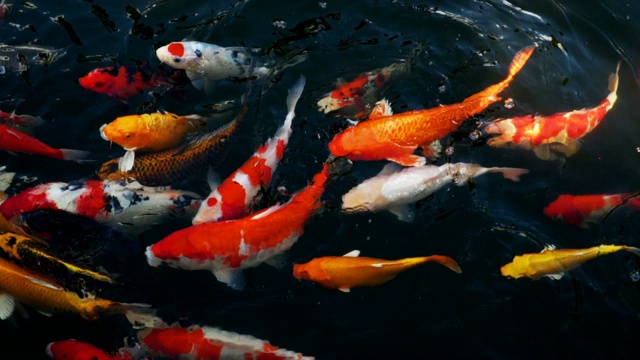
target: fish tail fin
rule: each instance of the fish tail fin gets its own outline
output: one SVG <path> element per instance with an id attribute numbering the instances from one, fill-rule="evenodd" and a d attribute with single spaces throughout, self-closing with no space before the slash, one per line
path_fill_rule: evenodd
<path id="1" fill-rule="evenodd" d="M 511 81 L 514 76 L 522 69 L 532 54 L 536 47 L 535 46 L 531 46 L 521 50 L 516 54 L 511 63 L 509 67 L 507 79 L 505 80 Z"/>
<path id="2" fill-rule="evenodd" d="M 155 310 L 150 308 L 150 305 L 137 303 L 115 303 L 118 308 L 126 317 L 135 329 L 148 328 L 153 328 L 162 326 L 164 322 L 161 318 L 155 315 Z"/>
<path id="3" fill-rule="evenodd" d="M 621 64 L 620 60 L 617 64 L 616 71 L 609 76 L 608 84 L 608 88 L 610 92 L 615 93 L 617 92 L 619 80 L 619 75 L 618 75 Z"/>
<path id="4" fill-rule="evenodd" d="M 516 182 L 520 181 L 520 176 L 529 173 L 529 169 L 517 168 L 495 168 L 495 171 L 502 173 L 503 177 L 512 181 Z"/>
<path id="5" fill-rule="evenodd" d="M 623 244 L 622 250 L 624 250 L 633 253 L 638 256 L 640 256 L 640 248 L 633 247 L 629 246 L 624 246 Z"/>
<path id="6" fill-rule="evenodd" d="M 462 273 L 462 271 L 457 262 L 453 259 L 447 256 L 439 255 L 431 255 L 433 256 L 429 256 L 421 258 L 423 263 L 424 262 L 435 262 L 440 264 L 444 266 L 457 273 Z"/>
<path id="7" fill-rule="evenodd" d="M 288 111 L 283 128 L 288 131 L 291 127 L 292 120 L 295 116 L 295 108 L 298 101 L 300 97 L 305 85 L 306 79 L 302 74 L 296 83 L 288 90 L 287 103 L 287 111 Z"/>
<path id="8" fill-rule="evenodd" d="M 61 151 L 64 160 L 74 161 L 79 162 L 83 162 L 92 161 L 85 159 L 89 156 L 90 152 L 86 151 L 70 149 L 58 149 Z"/>

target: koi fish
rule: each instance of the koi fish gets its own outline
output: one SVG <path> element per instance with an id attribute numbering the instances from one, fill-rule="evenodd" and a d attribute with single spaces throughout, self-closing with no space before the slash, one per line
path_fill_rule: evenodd
<path id="1" fill-rule="evenodd" d="M 561 278 L 565 273 L 580 266 L 585 262 L 596 258 L 600 256 L 617 252 L 621 250 L 628 251 L 640 256 L 640 249 L 633 247 L 621 245 L 601 245 L 584 249 L 557 249 L 550 247 L 543 249 L 541 253 L 524 254 L 519 256 L 515 256 L 512 262 L 503 266 L 501 272 L 503 276 L 517 279 L 522 277 L 526 277 L 537 280 L 544 276 L 557 280 Z"/>
<path id="2" fill-rule="evenodd" d="M 157 152 L 175 148 L 180 145 L 189 133 L 202 132 L 207 126 L 205 119 L 198 115 L 179 116 L 168 112 L 136 115 L 130 115 L 116 118 L 112 123 L 101 125 L 100 130 L 101 137 L 107 141 L 114 142 L 127 150 L 120 165 L 123 167 L 118 170 L 125 172 L 133 168 L 135 157 L 135 151 L 146 152 Z"/>
<path id="3" fill-rule="evenodd" d="M 78 80 L 80 84 L 84 89 L 107 95 L 121 101 L 125 101 L 149 89 L 154 89 L 172 86 L 174 82 L 170 76 L 152 68 L 147 64 L 139 66 L 125 66 L 115 67 L 113 66 L 98 68 L 91 71 Z"/>
<path id="4" fill-rule="evenodd" d="M 154 327 L 161 319 L 151 315 L 147 305 L 139 304 L 125 304 L 95 297 L 80 297 L 74 292 L 66 291 L 50 280 L 34 272 L 24 269 L 9 261 L 0 258 L 0 319 L 7 319 L 12 313 L 15 307 L 15 301 L 26 303 L 41 312 L 49 314 L 56 312 L 70 312 L 79 314 L 87 320 L 96 320 L 103 314 L 124 314 L 132 324 Z"/>
<path id="5" fill-rule="evenodd" d="M 496 172 L 500 173 L 507 179 L 514 181 L 519 181 L 521 175 L 528 173 L 527 169 L 494 167 L 490 168 L 482 167 L 476 164 L 460 163 L 448 163 L 441 166 L 426 165 L 409 168 L 405 168 L 400 171 L 399 166 L 394 163 L 390 163 L 376 176 L 366 180 L 350 190 L 342 198 L 342 209 L 346 212 L 377 211 L 386 210 L 396 215 L 400 221 L 413 221 L 414 213 L 407 205 L 425 198 L 453 181 L 459 187 L 474 178 L 489 173 Z"/>
<path id="6" fill-rule="evenodd" d="M 328 167 L 325 163 L 322 171 L 314 176 L 312 184 L 296 194 L 286 203 L 273 206 L 256 213 L 250 217 L 220 222 L 198 224 L 175 232 L 151 246 L 147 247 L 146 253 L 149 265 L 156 267 L 163 263 L 175 267 L 191 270 L 203 269 L 212 271 L 218 280 L 236 289 L 241 289 L 245 283 L 240 270 L 247 268 L 254 267 L 291 248 L 303 232 L 303 228 L 315 209 L 320 207 L 319 200 L 324 190 L 328 175 Z"/>
<path id="7" fill-rule="evenodd" d="M 576 153 L 580 147 L 579 140 L 599 125 L 607 113 L 614 105 L 617 99 L 617 91 L 619 79 L 618 75 L 620 64 L 619 62 L 615 72 L 609 76 L 609 94 L 600 104 L 593 108 L 577 110 L 546 116 L 536 116 L 530 115 L 508 119 L 502 119 L 494 120 L 483 129 L 488 134 L 497 134 L 498 136 L 490 138 L 487 143 L 494 147 L 507 147 L 533 150 L 537 157 L 544 160 L 557 159 L 562 155 L 568 157 Z"/>
<path id="8" fill-rule="evenodd" d="M 91 344 L 84 342 L 73 340 L 65 340 L 49 343 L 46 348 L 46 352 L 49 357 L 54 360 L 133 360 L 132 356 L 124 350 L 122 350 L 114 354 L 110 354 L 99 348 Z"/>
<path id="9" fill-rule="evenodd" d="M 50 253 L 45 245 L 27 236 L 8 232 L 0 234 L 0 248 L 3 255 L 7 256 L 12 260 L 20 264 L 24 268 L 41 273 L 46 273 L 51 277 L 57 279 L 58 283 L 68 288 L 73 287 L 79 278 L 88 278 L 109 283 L 113 283 L 111 277 L 96 271 L 78 266 L 58 258 Z"/>
<path id="10" fill-rule="evenodd" d="M 563 194 L 550 204 L 543 210 L 545 215 L 553 219 L 559 219 L 566 223 L 588 229 L 589 223 L 596 223 L 600 221 L 611 211 L 617 207 L 626 204 L 640 211 L 640 198 L 634 197 L 630 194 L 594 195 L 573 195 Z"/>
<path id="11" fill-rule="evenodd" d="M 493 103 L 500 100 L 497 95 L 505 89 L 525 64 L 533 52 L 534 46 L 522 50 L 516 54 L 509 68 L 508 76 L 502 81 L 489 87 L 482 91 L 467 98 L 461 103 L 442 106 L 430 109 L 410 111 L 393 115 L 390 110 L 390 104 L 385 100 L 378 103 L 367 121 L 361 122 L 336 135 L 329 143 L 331 154 L 336 157 L 344 156 L 351 160 L 381 160 L 386 159 L 404 166 L 418 166 L 426 164 L 426 158 L 412 154 L 417 147 L 421 147 L 425 156 L 433 156 L 433 150 L 428 146 L 433 142 L 447 135 L 456 129 L 467 118 L 485 109 Z"/>
<path id="12" fill-rule="evenodd" d="M 196 193 L 162 188 L 145 187 L 136 182 L 128 183 L 113 181 L 88 180 L 67 183 L 63 182 L 56 182 L 41 184 L 23 191 L 9 198 L 0 204 L 0 214 L 15 224 L 21 214 L 40 209 L 48 209 L 61 210 L 90 218 L 102 223 L 111 225 L 130 233 L 142 232 L 152 226 L 165 222 L 167 218 L 183 217 L 190 218 L 194 215 L 200 205 L 200 198 Z"/>
<path id="13" fill-rule="evenodd" d="M 36 127 L 44 123 L 44 121 L 40 116 L 36 117 L 29 115 L 17 115 L 14 110 L 10 113 L 5 112 L 0 110 L 0 124 L 6 125 L 18 129 L 28 129 Z"/>
<path id="14" fill-rule="evenodd" d="M 29 65 L 38 64 L 47 66 L 60 58 L 66 54 L 66 49 L 56 49 L 48 46 L 30 45 L 14 45 L 0 44 L 0 74 L 4 74 L 7 69 L 13 71 L 18 71 L 22 72 L 27 70 Z"/>
<path id="15" fill-rule="evenodd" d="M 381 285 L 393 279 L 400 273 L 408 269 L 427 262 L 436 262 L 457 273 L 462 272 L 458 264 L 450 257 L 439 255 L 409 258 L 398 260 L 388 260 L 364 257 L 359 257 L 360 251 L 354 250 L 341 257 L 331 256 L 316 258 L 305 264 L 294 264 L 293 271 L 294 277 L 299 280 L 307 280 L 319 283 L 325 287 L 338 289 L 344 292 L 349 292 L 352 287 L 369 287 Z"/>
<path id="16" fill-rule="evenodd" d="M 285 150 L 292 132 L 291 127 L 292 121 L 295 116 L 295 107 L 304 87 L 305 78 L 301 77 L 297 83 L 290 89 L 287 99 L 288 112 L 283 125 L 277 131 L 274 137 L 270 139 L 254 153 L 252 157 L 218 186 L 211 193 L 202 203 L 193 221 L 194 225 L 201 223 L 237 219 L 244 216 L 248 207 L 261 188 L 266 186 L 270 181 Z"/>
<path id="17" fill-rule="evenodd" d="M 98 177 L 102 179 L 113 180 L 133 178 L 142 184 L 149 186 L 167 186 L 198 176 L 204 176 L 210 167 L 215 167 L 221 160 L 228 147 L 228 139 L 236 130 L 238 126 L 238 118 L 232 121 L 217 130 L 200 136 L 188 143 L 177 148 L 160 152 L 140 155 L 136 157 L 133 167 L 129 171 L 125 172 L 119 170 L 123 161 L 122 158 L 110 160 L 104 163 L 98 171 Z"/>
<path id="18" fill-rule="evenodd" d="M 0 124 L 0 150 L 25 153 L 44 156 L 60 160 L 81 161 L 88 156 L 89 152 L 69 149 L 56 149 L 20 131 L 6 125 Z"/>
<path id="19" fill-rule="evenodd" d="M 251 336 L 234 333 L 211 327 L 194 325 L 186 328 L 176 325 L 169 327 L 145 329 L 138 332 L 138 337 L 142 346 L 150 355 L 177 359 L 203 360 L 232 359 L 256 359 L 291 360 L 314 359 L 311 357 L 307 357 L 295 352 L 279 348 L 266 341 Z"/>

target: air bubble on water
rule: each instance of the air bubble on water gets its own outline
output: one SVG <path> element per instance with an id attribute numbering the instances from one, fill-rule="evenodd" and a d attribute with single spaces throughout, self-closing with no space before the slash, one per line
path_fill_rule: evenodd
<path id="1" fill-rule="evenodd" d="M 323 9 L 326 9 L 327 5 L 327 3 L 325 2 L 319 2 L 319 6 Z"/>
<path id="2" fill-rule="evenodd" d="M 638 270 L 634 270 L 630 273 L 630 277 L 633 282 L 637 282 L 640 281 L 640 272 Z"/>
<path id="3" fill-rule="evenodd" d="M 454 154 L 454 147 L 452 146 L 450 146 L 445 149 L 445 155 L 450 156 Z"/>
<path id="4" fill-rule="evenodd" d="M 469 135 L 470 140 L 475 141 L 479 139 L 481 135 L 481 134 L 479 130 L 472 131 Z"/>
<path id="5" fill-rule="evenodd" d="M 366 236 L 366 240 L 368 241 L 372 238 L 370 236 Z"/>
<path id="6" fill-rule="evenodd" d="M 287 25 L 285 21 L 281 19 L 274 19 L 272 23 L 274 27 L 278 28 L 279 29 L 285 29 Z"/>
<path id="7" fill-rule="evenodd" d="M 640 147 L 636 147 L 636 151 L 640 153 Z"/>
<path id="8" fill-rule="evenodd" d="M 368 223 L 371 224 L 372 222 L 372 220 L 370 219 L 368 219 Z"/>
<path id="9" fill-rule="evenodd" d="M 442 84 L 438 86 L 438 92 L 440 93 L 444 93 L 446 90 L 446 85 Z"/>
<path id="10" fill-rule="evenodd" d="M 508 109 L 511 109 L 515 107 L 515 101 L 511 98 L 507 98 L 504 103 L 504 107 Z"/>

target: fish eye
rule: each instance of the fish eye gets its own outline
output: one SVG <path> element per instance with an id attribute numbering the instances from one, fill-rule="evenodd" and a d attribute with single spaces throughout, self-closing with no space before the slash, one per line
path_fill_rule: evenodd
<path id="1" fill-rule="evenodd" d="M 176 57 L 172 60 L 176 63 L 177 63 L 181 62 L 181 58 L 180 57 Z"/>
<path id="2" fill-rule="evenodd" d="M 196 49 L 194 52 L 195 54 L 198 58 L 202 57 L 202 53 L 200 49 Z"/>

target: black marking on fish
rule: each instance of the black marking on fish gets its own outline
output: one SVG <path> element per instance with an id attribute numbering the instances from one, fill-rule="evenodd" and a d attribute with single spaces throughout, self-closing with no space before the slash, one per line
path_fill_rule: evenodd
<path id="1" fill-rule="evenodd" d="M 196 199 L 194 197 L 187 195 L 179 195 L 174 201 L 173 199 L 173 204 L 182 209 L 183 208 L 189 207 Z"/>
<path id="2" fill-rule="evenodd" d="M 10 236 L 7 242 L 7 245 L 11 248 L 13 248 L 17 242 L 17 238 L 13 236 Z"/>
<path id="3" fill-rule="evenodd" d="M 108 14 L 104 8 L 98 5 L 92 3 L 92 8 L 91 13 L 95 15 L 96 15 L 103 25 L 107 30 L 110 33 L 119 31 L 116 27 L 115 22 L 111 20 Z"/>
<path id="4" fill-rule="evenodd" d="M 109 196 L 107 200 L 107 205 L 105 205 L 105 209 L 109 212 L 115 214 L 122 212 L 124 209 L 121 205 L 117 197 L 113 196 Z"/>
<path id="5" fill-rule="evenodd" d="M 66 186 L 61 187 L 60 191 L 76 191 L 76 190 L 84 188 L 86 185 L 83 181 L 76 180 L 72 180 L 74 181 L 70 181 Z"/>
<path id="6" fill-rule="evenodd" d="M 66 31 L 71 41 L 75 44 L 79 46 L 83 46 L 83 43 L 76 33 L 71 24 L 65 19 L 63 15 L 62 15 L 55 17 L 54 22 L 55 22 L 61 25 Z"/>
<path id="7" fill-rule="evenodd" d="M 200 58 L 202 57 L 202 53 L 200 49 L 196 49 L 194 52 L 197 57 Z"/>
<path id="8" fill-rule="evenodd" d="M 130 202 L 130 206 L 133 205 L 147 201 L 150 199 L 149 196 L 144 196 L 139 194 L 135 192 L 125 192 L 122 196 Z"/>

